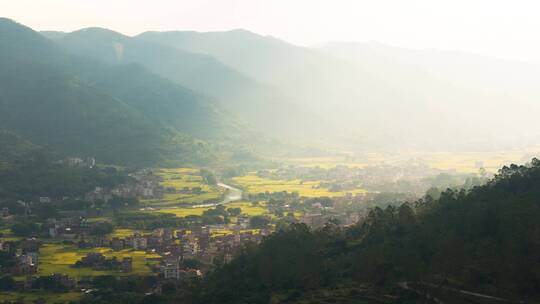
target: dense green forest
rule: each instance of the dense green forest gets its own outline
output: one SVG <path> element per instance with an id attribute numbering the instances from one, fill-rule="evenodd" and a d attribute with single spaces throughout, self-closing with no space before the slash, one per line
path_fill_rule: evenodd
<path id="1" fill-rule="evenodd" d="M 66 164 L 51 160 L 48 155 L 41 152 L 34 152 L 30 158 L 17 160 L 9 163 L 5 163 L 0 169 L 0 202 L 9 201 L 13 202 L 18 200 L 27 201 L 36 201 L 40 196 L 44 196 L 59 199 L 65 197 L 74 198 L 83 195 L 98 186 L 110 188 L 125 182 L 129 179 L 127 172 L 118 170 L 113 167 L 95 167 L 91 168 L 83 167 L 74 167 Z"/>

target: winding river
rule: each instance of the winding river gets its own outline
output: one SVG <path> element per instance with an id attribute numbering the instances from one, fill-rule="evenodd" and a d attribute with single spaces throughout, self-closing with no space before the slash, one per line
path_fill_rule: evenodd
<path id="1" fill-rule="evenodd" d="M 231 202 L 238 201 L 242 199 L 242 190 L 233 187 L 225 184 L 223 183 L 216 184 L 220 187 L 224 188 L 228 191 L 227 192 L 224 197 L 220 202 L 214 203 L 203 204 L 195 205 L 191 206 L 191 208 L 203 208 L 214 207 L 220 205 L 226 204 Z"/>

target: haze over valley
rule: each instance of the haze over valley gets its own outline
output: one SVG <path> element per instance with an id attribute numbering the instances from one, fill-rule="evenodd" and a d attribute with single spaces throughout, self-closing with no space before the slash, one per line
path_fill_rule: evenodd
<path id="1" fill-rule="evenodd" d="M 540 61 L 533 50 L 540 49 L 532 29 L 537 22 L 533 3 L 518 7 L 486 2 L 436 5 L 424 0 L 406 4 L 396 1 L 299 1 L 294 3 L 233 0 L 219 1 L 159 0 L 155 4 L 120 1 L 114 3 L 53 0 L 51 4 L 7 1 L 0 5 L 0 60 L 0 303 L 187 303 L 191 304 L 222 303 L 540 303 L 540 205 L 540 123 Z"/>

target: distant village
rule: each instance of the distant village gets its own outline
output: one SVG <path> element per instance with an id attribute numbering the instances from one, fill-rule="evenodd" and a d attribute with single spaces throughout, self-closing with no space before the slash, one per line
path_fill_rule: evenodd
<path id="1" fill-rule="evenodd" d="M 263 237 L 270 233 L 269 229 L 241 231 L 247 227 L 243 225 L 219 225 L 199 227 L 189 230 L 175 230 L 171 228 L 160 228 L 146 234 L 137 233 L 123 238 L 115 237 L 108 237 L 86 236 L 92 225 L 85 222 L 64 219 L 48 223 L 50 227 L 50 238 L 66 241 L 77 239 L 76 245 L 80 248 L 88 249 L 95 248 L 103 249 L 108 248 L 116 252 L 129 249 L 156 254 L 161 257 L 154 259 L 156 263 L 152 265 L 152 270 L 165 280 L 183 280 L 201 277 L 218 263 L 228 263 L 246 242 L 259 243 Z M 40 266 L 40 251 L 41 241 L 34 238 L 17 241 L 0 241 L 0 250 L 9 252 L 14 251 L 17 257 L 17 263 L 8 269 L 2 269 L 2 272 L 8 272 L 14 276 L 27 276 L 26 280 L 17 282 L 17 289 L 23 290 L 33 288 L 36 278 L 32 275 L 36 275 Z M 111 270 L 129 274 L 133 270 L 132 258 L 126 256 L 118 260 L 115 256 L 108 258 L 100 252 L 90 252 L 71 267 L 87 267 L 97 270 Z M 74 289 L 78 287 L 78 282 L 73 278 L 60 274 L 50 276 L 64 289 Z M 213 231 L 231 231 L 233 233 L 213 235 Z M 186 266 L 186 261 L 192 261 L 191 266 Z"/>
<path id="2" fill-rule="evenodd" d="M 18 240 L 7 240 L 0 237 L 0 252 L 7 252 L 16 257 L 15 263 L 0 269 L 2 273 L 8 273 L 14 277 L 25 278 L 14 281 L 14 290 L 31 290 L 43 288 L 43 280 L 47 281 L 48 286 L 58 290 L 91 290 L 90 278 L 72 277 L 61 272 L 39 277 L 40 261 L 40 251 L 45 241 L 73 246 L 87 252 L 69 266 L 75 269 L 89 269 L 127 275 L 134 274 L 134 259 L 123 253 L 132 251 L 143 252 L 153 257 L 145 258 L 145 265 L 159 280 L 154 292 L 159 292 L 160 286 L 166 282 L 177 284 L 203 277 L 217 266 L 231 261 L 247 243 L 258 244 L 283 222 L 302 223 L 317 230 L 332 220 L 340 226 L 352 226 L 368 213 L 377 197 L 378 192 L 347 193 L 343 196 L 332 198 L 300 198 L 297 193 L 278 192 L 274 193 L 244 194 L 243 199 L 254 204 L 265 200 L 265 208 L 276 217 L 261 226 L 253 227 L 252 222 L 253 218 L 244 214 L 237 214 L 232 222 L 213 224 L 199 224 L 184 228 L 158 228 L 151 230 L 139 231 L 135 229 L 129 234 L 119 236 L 109 233 L 95 233 L 104 225 L 107 229 L 108 222 L 91 220 L 101 216 L 98 204 L 120 198 L 122 203 L 130 199 L 159 199 L 168 193 L 179 193 L 200 194 L 202 190 L 198 187 L 179 189 L 160 186 L 160 177 L 150 169 L 141 169 L 129 174 L 129 181 L 111 188 L 98 187 L 75 199 L 90 203 L 92 207 L 79 210 L 62 210 L 57 217 L 47 219 L 40 225 L 41 237 Z M 379 174 L 364 174 L 365 170 L 338 167 L 328 170 L 317 168 L 284 168 L 273 171 L 262 170 L 257 173 L 260 177 L 311 180 L 334 180 L 331 184 L 324 186 L 332 191 L 346 191 L 359 186 L 360 181 L 372 186 L 379 182 L 372 177 L 381 175 L 395 180 L 396 171 L 371 168 L 370 171 L 377 170 Z M 35 204 L 47 204 L 59 199 L 43 196 L 36 202 L 18 201 L 19 206 L 25 210 L 25 214 L 31 214 Z M 94 159 L 69 158 L 63 161 L 70 166 L 91 168 L 96 165 Z M 15 224 L 16 217 L 10 213 L 9 208 L 3 208 L 0 213 L 3 224 Z M 418 165 L 416 169 L 408 172 L 407 178 L 422 176 L 428 168 Z M 365 180 L 366 176 L 370 176 L 372 180 Z M 438 172 L 430 171 L 432 175 Z"/>

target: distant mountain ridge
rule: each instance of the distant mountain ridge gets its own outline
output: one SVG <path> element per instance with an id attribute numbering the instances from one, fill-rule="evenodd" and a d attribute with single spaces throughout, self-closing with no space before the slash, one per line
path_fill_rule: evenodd
<path id="1" fill-rule="evenodd" d="M 70 53 L 91 58 L 115 65 L 120 65 L 137 63 L 159 75 L 181 85 L 211 97 L 224 108 L 240 117 L 251 125 L 268 134 L 287 138 L 292 136 L 297 139 L 303 137 L 307 132 L 312 136 L 321 131 L 321 119 L 317 119 L 314 115 L 278 90 L 254 80 L 208 55 L 190 52 L 141 39 L 129 37 L 116 32 L 100 28 L 88 28 L 63 34 L 45 32 L 44 35 L 51 38 Z"/>
<path id="2" fill-rule="evenodd" d="M 274 86 L 334 124 L 349 130 L 344 140 L 355 149 L 466 149 L 500 149 L 535 143 L 540 137 L 540 129 L 535 122 L 535 117 L 540 113 L 540 109 L 536 100 L 540 92 L 534 81 L 540 74 L 536 67 L 519 63 L 483 59 L 479 56 L 464 53 L 414 50 L 353 43 L 340 44 L 341 51 L 327 47 L 309 48 L 296 46 L 281 40 L 244 31 L 206 32 L 192 32 L 173 31 L 169 32 L 148 32 L 140 34 L 138 38 L 175 47 L 182 50 L 207 54 L 254 78 Z"/>
<path id="3" fill-rule="evenodd" d="M 442 150 L 467 150 L 513 148 L 537 142 L 540 138 L 540 127 L 536 122 L 540 107 L 536 100 L 540 93 L 535 81 L 540 75 L 538 67 L 458 53 L 394 48 L 379 44 L 335 43 L 316 48 L 299 47 L 278 39 L 240 30 L 224 32 L 148 32 L 132 37 L 102 28 L 89 28 L 70 33 L 54 32 L 37 33 L 6 18 L 0 21 L 0 50 L 5 67 L 0 73 L 6 80 L 1 86 L 0 105 L 4 111 L 0 127 L 43 147 L 61 152 L 100 155 L 107 161 L 127 160 L 149 164 L 173 159 L 184 161 L 195 160 L 204 162 L 246 147 L 272 151 L 276 142 L 308 142 L 319 149 L 338 147 L 352 151 Z"/>

